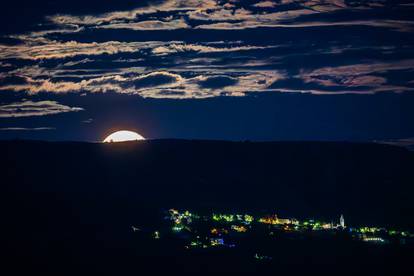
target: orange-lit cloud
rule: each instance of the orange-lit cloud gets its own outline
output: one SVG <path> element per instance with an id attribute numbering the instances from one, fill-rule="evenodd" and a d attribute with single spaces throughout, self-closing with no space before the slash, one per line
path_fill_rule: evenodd
<path id="1" fill-rule="evenodd" d="M 99 43 L 95 42 L 91 43 L 83 43 L 75 41 L 61 42 L 44 39 L 35 44 L 33 43 L 12 46 L 0 44 L 0 58 L 5 59 L 26 59 L 31 60 L 54 59 L 58 59 L 86 55 L 84 56 L 107 54 L 114 54 L 124 52 L 134 52 L 143 47 L 147 47 L 142 42 L 135 42 L 127 43 L 115 41 L 111 41 Z"/>
<path id="2" fill-rule="evenodd" d="M 86 14 L 82 15 L 60 14 L 48 16 L 44 25 L 37 26 L 36 30 L 8 36 L 15 42 L 0 44 L 0 90 L 18 92 L 30 96 L 41 92 L 54 93 L 94 93 L 115 92 L 157 98 L 202 98 L 226 95 L 239 96 L 267 91 L 313 93 L 317 94 L 328 93 L 375 93 L 385 91 L 403 92 L 412 90 L 412 83 L 405 80 L 392 84 L 387 73 L 398 70 L 408 71 L 413 68 L 413 59 L 406 56 L 394 57 L 398 51 L 397 45 L 377 45 L 370 40 L 366 45 L 353 45 L 351 41 L 332 41 L 328 39 L 326 44 L 314 42 L 319 40 L 312 35 L 319 30 L 344 30 L 361 27 L 387 31 L 397 35 L 406 35 L 414 30 L 414 22 L 406 18 L 375 18 L 358 16 L 364 12 L 384 7 L 385 3 L 374 1 L 367 1 L 350 5 L 346 1 L 338 0 L 323 1 L 313 0 L 252 1 L 247 4 L 237 0 L 224 2 L 209 0 L 169 0 L 127 11 L 116 11 L 99 14 Z M 345 61 L 350 53 L 357 52 L 375 52 L 377 60 L 354 60 L 345 65 L 343 61 L 337 63 L 340 55 Z M 301 87 L 285 85 L 290 80 L 301 82 Z M 341 11 L 354 16 L 334 16 Z M 381 57 L 386 57 L 386 61 L 380 61 Z"/>
<path id="3" fill-rule="evenodd" d="M 84 108 L 76 107 L 71 107 L 64 105 L 60 104 L 55 101 L 36 101 L 36 102 L 28 100 L 26 101 L 11 103 L 3 105 L 0 105 L 0 118 L 12 118 L 23 117 L 42 116 L 51 115 L 70 112 L 75 112 L 82 111 Z"/>

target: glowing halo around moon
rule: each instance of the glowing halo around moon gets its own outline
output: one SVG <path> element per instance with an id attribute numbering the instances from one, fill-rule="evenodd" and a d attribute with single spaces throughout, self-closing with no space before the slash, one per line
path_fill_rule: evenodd
<path id="1" fill-rule="evenodd" d="M 126 130 L 121 130 L 113 133 L 106 137 L 103 141 L 103 143 L 119 142 L 132 141 L 145 140 L 145 138 L 139 134 L 135 132 Z"/>

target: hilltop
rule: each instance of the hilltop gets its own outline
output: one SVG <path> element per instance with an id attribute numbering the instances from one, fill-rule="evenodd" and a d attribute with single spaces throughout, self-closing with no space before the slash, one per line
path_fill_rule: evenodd
<path id="1" fill-rule="evenodd" d="M 238 142 L 183 140 L 149 140 L 145 141 L 107 144 L 74 142 L 0 141 L 2 174 L 5 179 L 2 189 L 14 196 L 24 192 L 28 197 L 51 193 L 63 199 L 77 201 L 90 199 L 95 203 L 120 201 L 132 204 L 168 207 L 172 206 L 218 208 L 252 208 L 276 210 L 287 215 L 331 217 L 343 213 L 357 222 L 362 220 L 378 224 L 393 224 L 407 226 L 413 210 L 412 198 L 414 178 L 413 174 L 414 154 L 406 149 L 388 145 L 361 143 L 313 142 Z"/>

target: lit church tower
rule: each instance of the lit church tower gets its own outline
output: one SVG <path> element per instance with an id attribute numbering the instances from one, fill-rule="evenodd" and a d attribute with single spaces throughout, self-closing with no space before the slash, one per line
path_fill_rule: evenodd
<path id="1" fill-rule="evenodd" d="M 344 217 L 341 213 L 340 220 L 340 225 L 344 230 L 345 226 L 345 222 Z"/>

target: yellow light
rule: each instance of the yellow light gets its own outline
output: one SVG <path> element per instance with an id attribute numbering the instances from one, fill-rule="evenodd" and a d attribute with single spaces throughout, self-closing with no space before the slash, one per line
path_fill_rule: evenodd
<path id="1" fill-rule="evenodd" d="M 137 133 L 132 131 L 123 130 L 112 133 L 103 140 L 104 143 L 117 142 L 132 141 L 141 140 L 145 140 L 145 138 Z"/>
<path id="2" fill-rule="evenodd" d="M 235 231 L 239 232 L 243 233 L 241 232 L 246 232 L 247 230 L 247 228 L 243 226 L 232 225 L 231 228 Z"/>

